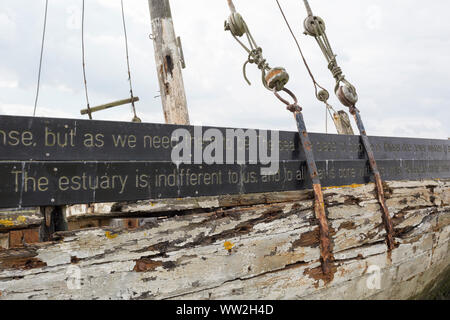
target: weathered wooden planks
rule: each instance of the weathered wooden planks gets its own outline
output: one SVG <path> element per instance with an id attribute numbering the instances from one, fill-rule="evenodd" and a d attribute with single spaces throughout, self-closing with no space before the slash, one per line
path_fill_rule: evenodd
<path id="1" fill-rule="evenodd" d="M 186 212 L 181 216 L 154 218 L 137 230 L 94 229 L 61 234 L 57 242 L 36 245 L 22 249 L 0 251 L 0 288 L 2 299 L 95 299 L 166 299 L 175 298 L 226 299 L 369 298 L 407 298 L 417 293 L 449 265 L 450 209 L 449 197 L 450 185 L 449 181 L 426 181 L 422 182 L 387 182 L 388 205 L 393 216 L 398 246 L 391 254 L 387 253 L 380 216 L 374 196 L 374 185 L 370 185 L 325 190 L 325 195 L 334 243 L 335 269 L 333 281 L 325 285 L 320 272 L 317 224 L 312 211 L 312 198 L 276 203 L 218 209 L 203 213 Z M 372 278 L 380 274 L 380 287 Z"/>
<path id="2" fill-rule="evenodd" d="M 43 221 L 43 217 L 41 213 L 39 208 L 29 208 L 27 209 L 0 209 L 0 232 L 15 229 L 21 229 L 35 227 L 40 225 Z"/>

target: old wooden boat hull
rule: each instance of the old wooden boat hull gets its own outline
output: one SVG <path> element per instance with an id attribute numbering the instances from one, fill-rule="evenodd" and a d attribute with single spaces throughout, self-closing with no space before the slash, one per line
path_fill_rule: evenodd
<path id="1" fill-rule="evenodd" d="M 373 184 L 328 189 L 324 191 L 328 217 L 331 225 L 334 260 L 333 279 L 328 283 L 322 275 L 319 259 L 318 228 L 312 207 L 312 192 L 307 191 L 171 200 L 147 201 L 131 204 L 97 205 L 93 218 L 109 215 L 119 207 L 122 214 L 144 217 L 139 228 L 131 230 L 100 228 L 61 233 L 55 241 L 0 252 L 0 299 L 406 299 L 415 297 L 449 268 L 450 204 L 450 180 L 427 180 L 387 182 L 387 204 L 393 217 L 397 247 L 391 252 L 387 251 L 383 226 Z M 82 211 L 73 209 L 67 213 L 69 220 L 75 220 Z"/>

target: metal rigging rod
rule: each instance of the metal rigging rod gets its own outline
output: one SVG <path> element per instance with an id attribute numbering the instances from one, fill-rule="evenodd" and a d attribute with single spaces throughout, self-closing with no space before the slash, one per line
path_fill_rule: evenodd
<path id="1" fill-rule="evenodd" d="M 337 63 L 336 56 L 333 51 L 326 33 L 326 27 L 323 19 L 314 15 L 310 6 L 308 0 L 304 0 L 304 2 L 308 15 L 304 22 L 305 34 L 315 38 L 325 57 L 328 63 L 328 67 L 336 81 L 335 93 L 342 104 L 348 107 L 350 112 L 354 117 L 358 127 L 364 147 L 368 156 L 371 169 L 374 175 L 378 198 L 383 214 L 383 220 L 387 235 L 387 245 L 389 250 L 394 249 L 395 245 L 393 237 L 394 233 L 391 217 L 387 206 L 386 205 L 382 179 L 378 168 L 370 142 L 367 136 L 365 128 L 359 110 L 355 107 L 358 100 L 358 96 L 355 88 L 351 83 L 347 81 L 341 69 Z"/>
<path id="2" fill-rule="evenodd" d="M 335 125 L 336 129 L 339 134 L 352 135 L 354 134 L 346 112 L 342 110 L 337 113 L 332 106 L 327 102 L 330 96 L 328 91 L 317 82 L 306 59 L 302 49 L 298 40 L 289 22 L 279 1 L 276 0 L 277 5 L 284 20 L 288 28 L 291 35 L 294 40 L 300 54 L 304 65 L 308 72 L 311 79 L 313 83 L 316 97 L 319 101 L 323 102 L 326 108 L 325 123 L 326 133 L 328 133 L 328 118 L 327 113 L 332 118 Z"/>
<path id="3" fill-rule="evenodd" d="M 262 73 L 262 84 L 269 90 L 273 92 L 278 99 L 287 105 L 287 109 L 293 113 L 295 117 L 301 143 L 307 159 L 307 167 L 312 181 L 315 198 L 314 211 L 319 222 L 320 244 L 321 260 L 322 270 L 327 279 L 331 280 L 333 257 L 331 250 L 331 245 L 328 222 L 326 217 L 324 201 L 321 184 L 313 153 L 312 146 L 306 127 L 302 113 L 302 109 L 299 105 L 296 96 L 289 90 L 285 86 L 289 80 L 289 76 L 284 68 L 270 68 L 268 64 L 262 55 L 262 49 L 258 47 L 250 32 L 248 27 L 241 15 L 236 10 L 232 0 L 227 0 L 231 11 L 231 15 L 225 23 L 225 30 L 230 31 L 232 35 L 247 52 L 249 55 L 243 69 L 245 79 L 249 82 L 246 76 L 245 67 L 249 64 L 256 64 Z M 280 96 L 280 90 L 286 93 L 294 100 L 292 104 Z M 250 48 L 249 48 L 238 38 L 246 35 Z"/>

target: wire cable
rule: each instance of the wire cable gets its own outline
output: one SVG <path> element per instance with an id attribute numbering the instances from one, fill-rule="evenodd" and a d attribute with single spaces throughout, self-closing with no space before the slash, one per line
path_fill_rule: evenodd
<path id="1" fill-rule="evenodd" d="M 134 101 L 132 82 L 130 67 L 129 54 L 128 43 L 127 30 L 126 26 L 124 9 L 123 0 L 121 0 L 121 5 L 122 17 L 124 34 L 126 51 L 126 55 L 128 72 L 128 78 L 130 87 L 130 91 L 132 108 L 134 115 L 135 118 L 137 118 L 136 109 Z"/>
<path id="2" fill-rule="evenodd" d="M 331 105 L 328 104 L 327 99 L 323 100 L 319 98 L 318 88 L 319 88 L 327 92 L 327 90 L 323 87 L 316 81 L 314 76 L 312 72 L 304 55 L 298 40 L 293 31 L 281 5 L 279 1 L 280 0 L 276 0 L 277 4 L 286 24 L 295 42 L 304 64 L 310 76 L 314 86 L 315 90 L 315 94 L 317 98 L 325 103 L 326 110 L 325 129 L 328 134 L 328 120 L 327 113 L 329 113 L 330 117 L 333 118 L 332 113 L 331 115 L 330 107 L 334 112 L 334 110 Z M 309 8 L 308 13 L 312 10 Z M 309 3 L 308 5 L 307 9 L 309 7 Z"/>
<path id="3" fill-rule="evenodd" d="M 315 78 L 310 68 L 304 55 L 298 40 L 293 31 L 281 6 L 280 1 L 276 0 L 278 6 L 286 24 L 294 40 L 302 58 L 304 64 L 313 82 L 315 89 L 316 96 L 318 95 L 318 91 L 317 88 L 319 88 L 323 90 L 325 90 L 315 79 Z"/>
<path id="4" fill-rule="evenodd" d="M 92 114 L 89 101 L 88 89 L 86 77 L 86 73 L 85 52 L 84 30 L 85 22 L 84 23 L 85 18 L 85 0 L 83 0 L 82 3 L 82 40 L 82 62 L 83 72 L 84 84 L 86 100 L 89 119 L 92 120 Z"/>
<path id="5" fill-rule="evenodd" d="M 37 86 L 34 106 L 33 117 L 35 117 L 37 108 L 38 99 L 40 90 L 40 85 L 41 75 L 43 56 L 44 49 L 46 30 L 47 21 L 48 7 L 48 0 L 46 0 L 45 7 L 44 24 L 43 28 L 42 39 L 40 57 L 39 67 L 38 76 Z"/>

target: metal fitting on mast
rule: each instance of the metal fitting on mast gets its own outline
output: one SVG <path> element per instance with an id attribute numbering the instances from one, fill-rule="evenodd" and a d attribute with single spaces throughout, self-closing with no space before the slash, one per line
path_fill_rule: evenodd
<path id="1" fill-rule="evenodd" d="M 308 0 L 304 0 L 304 2 L 308 15 L 304 22 L 305 34 L 314 37 L 328 62 L 328 67 L 336 81 L 335 93 L 342 104 L 348 107 L 354 106 L 358 100 L 356 89 L 351 83 L 346 80 L 341 68 L 337 64 L 336 56 L 333 51 L 327 36 L 325 23 L 323 19 L 314 15 L 310 6 Z"/>
<path id="2" fill-rule="evenodd" d="M 231 13 L 229 17 L 225 22 L 225 30 L 230 32 L 235 39 L 248 53 L 248 58 L 243 67 L 243 75 L 248 84 L 251 85 L 251 84 L 247 77 L 246 70 L 247 64 L 256 64 L 261 71 L 262 75 L 261 79 L 264 87 L 271 91 L 274 89 L 277 91 L 281 91 L 289 81 L 289 75 L 284 68 L 280 67 L 271 68 L 264 57 L 262 48 L 258 46 L 251 33 L 243 17 L 237 12 L 232 0 L 227 0 Z M 248 46 L 244 44 L 245 43 L 238 38 L 245 36 L 246 35 L 248 42 Z"/>
<path id="3" fill-rule="evenodd" d="M 365 149 L 374 178 L 378 197 L 378 201 L 381 207 L 383 215 L 382 216 L 386 231 L 386 240 L 389 251 L 393 250 L 395 246 L 393 223 L 387 205 L 386 205 L 382 178 L 368 137 L 359 111 L 356 107 L 358 96 L 355 87 L 345 79 L 342 70 L 338 65 L 336 60 L 336 56 L 333 52 L 326 33 L 325 23 L 320 17 L 314 16 L 307 0 L 304 0 L 304 2 L 308 15 L 304 22 L 305 34 L 309 35 L 314 37 L 319 45 L 328 62 L 328 67 L 336 81 L 335 92 L 338 98 L 342 104 L 348 107 L 350 112 L 354 117 L 361 135 L 361 139 Z"/>

